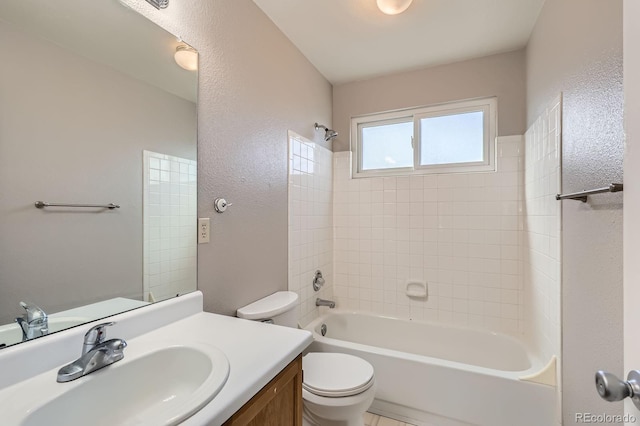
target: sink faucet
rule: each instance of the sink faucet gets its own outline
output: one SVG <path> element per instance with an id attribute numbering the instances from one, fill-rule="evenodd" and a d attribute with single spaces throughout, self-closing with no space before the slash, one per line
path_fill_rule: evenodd
<path id="1" fill-rule="evenodd" d="M 26 311 L 24 315 L 15 319 L 22 331 L 23 338 L 21 339 L 24 341 L 28 340 L 48 334 L 48 316 L 41 308 L 34 304 L 28 304 L 21 301 L 20 304 Z"/>
<path id="2" fill-rule="evenodd" d="M 333 301 L 317 298 L 316 301 L 316 306 L 327 306 L 332 309 L 335 308 L 335 302 Z"/>
<path id="3" fill-rule="evenodd" d="M 62 367 L 58 372 L 57 381 L 61 383 L 71 381 L 123 359 L 124 355 L 123 351 L 127 344 L 123 339 L 112 339 L 105 341 L 106 335 L 105 327 L 116 324 L 113 322 L 100 324 L 93 327 L 85 334 L 83 343 L 82 356 L 73 362 Z"/>

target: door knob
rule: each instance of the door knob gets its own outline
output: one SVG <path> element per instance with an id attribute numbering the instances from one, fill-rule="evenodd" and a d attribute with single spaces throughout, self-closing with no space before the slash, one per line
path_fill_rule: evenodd
<path id="1" fill-rule="evenodd" d="M 640 370 L 631 370 L 627 377 L 627 381 L 621 380 L 613 374 L 601 370 L 596 372 L 595 379 L 596 388 L 600 396 L 604 399 L 611 402 L 616 401 L 620 401 L 627 397 L 631 398 L 636 408 L 640 409 Z"/>

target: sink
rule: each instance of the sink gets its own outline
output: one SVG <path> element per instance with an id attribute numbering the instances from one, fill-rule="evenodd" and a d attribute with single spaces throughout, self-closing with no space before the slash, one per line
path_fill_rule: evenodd
<path id="1" fill-rule="evenodd" d="M 89 318 L 72 316 L 74 317 L 49 317 L 48 319 L 49 333 L 51 333 L 62 330 L 85 323 L 92 320 Z M 22 341 L 22 331 L 18 324 L 14 323 L 3 326 L 0 326 L 0 345 L 4 344 L 4 345 L 8 346 Z"/>
<path id="2" fill-rule="evenodd" d="M 154 426 L 178 424 L 199 410 L 215 397 L 225 384 L 229 373 L 229 361 L 219 349 L 203 343 L 194 342 L 189 344 L 164 347 L 127 358 L 127 351 L 123 360 L 69 383 L 54 383 L 56 377 L 46 376 L 51 382 L 45 386 L 53 386 L 56 394 L 43 403 L 24 412 L 14 424 L 29 426 L 49 424 L 58 424 L 67 426 L 82 425 L 98 426 L 103 425 L 147 425 Z M 8 421 L 3 412 L 3 421 Z"/>
<path id="3" fill-rule="evenodd" d="M 58 369 L 80 357 L 85 332 L 95 323 L 58 332 L 46 338 L 0 350 L 0 425 L 22 426 L 37 425 L 57 426 L 144 425 L 151 426 L 166 425 L 197 426 L 222 424 L 312 342 L 311 332 L 284 327 L 266 327 L 262 324 L 221 315 L 203 312 L 203 294 L 198 291 L 189 294 L 112 316 L 107 320 L 118 322 L 108 332 L 107 339 L 118 338 L 127 340 L 124 359 L 71 382 L 61 383 L 56 382 Z M 66 312 L 59 317 L 92 317 L 92 312 Z"/>

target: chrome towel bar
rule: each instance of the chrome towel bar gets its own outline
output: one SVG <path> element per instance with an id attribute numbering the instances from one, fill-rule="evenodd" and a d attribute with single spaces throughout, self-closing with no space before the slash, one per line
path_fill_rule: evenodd
<path id="1" fill-rule="evenodd" d="M 104 208 L 111 209 L 120 208 L 120 206 L 113 203 L 105 204 L 78 204 L 56 203 L 51 203 L 40 201 L 36 201 L 34 206 L 38 208 L 53 207 L 61 207 L 84 208 Z"/>
<path id="2" fill-rule="evenodd" d="M 581 201 L 587 203 L 587 196 L 590 195 L 609 192 L 619 192 L 623 191 L 623 183 L 612 183 L 607 187 L 589 190 L 567 194 L 556 194 L 556 200 L 572 199 Z"/>

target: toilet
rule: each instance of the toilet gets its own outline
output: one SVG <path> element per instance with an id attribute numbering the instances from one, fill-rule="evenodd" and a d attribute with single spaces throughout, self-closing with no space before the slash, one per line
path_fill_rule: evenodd
<path id="1" fill-rule="evenodd" d="M 340 353 L 311 352 L 303 356 L 303 426 L 364 426 L 363 415 L 372 403 L 375 395 L 375 383 L 374 370 L 371 364 L 356 356 Z M 297 328 L 297 313 L 298 295 L 294 292 L 280 291 L 237 310 L 237 317 L 246 319 L 269 322 L 279 325 Z"/>

